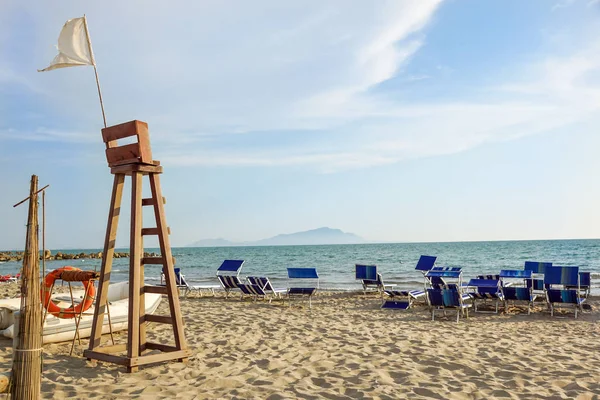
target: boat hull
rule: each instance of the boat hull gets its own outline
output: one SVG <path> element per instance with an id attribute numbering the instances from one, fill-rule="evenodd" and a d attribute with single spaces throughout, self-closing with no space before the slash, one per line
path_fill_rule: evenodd
<path id="1" fill-rule="evenodd" d="M 114 332 L 128 329 L 128 308 L 129 299 L 126 297 L 128 293 L 128 282 L 122 282 L 110 286 L 108 295 L 111 324 Z M 75 318 L 63 319 L 47 314 L 43 330 L 43 343 L 54 343 L 73 340 L 75 333 Z M 15 330 L 20 304 L 20 299 L 0 299 L 0 328 L 4 328 L 0 333 L 4 337 L 11 338 L 15 337 Z M 79 329 L 80 338 L 90 337 L 92 327 L 94 304 L 81 318 Z M 161 294 L 145 293 L 145 314 L 153 314 L 159 306 L 161 299 Z M 103 334 L 111 332 L 107 315 L 105 314 L 102 330 Z M 52 296 L 55 301 L 70 301 L 70 297 L 63 294 Z M 84 291 L 73 292 L 73 298 L 83 297 Z"/>

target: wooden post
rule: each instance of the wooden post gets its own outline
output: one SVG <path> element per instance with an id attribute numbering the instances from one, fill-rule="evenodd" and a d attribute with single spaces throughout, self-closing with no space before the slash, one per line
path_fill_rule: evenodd
<path id="1" fill-rule="evenodd" d="M 12 369 L 12 383 L 11 394 L 13 399 L 39 399 L 41 394 L 42 350 L 42 310 L 40 296 L 40 286 L 38 222 L 38 197 L 37 193 L 38 181 L 37 175 L 33 175 L 31 181 L 26 243 L 23 261 L 23 271 L 21 281 L 21 303 L 19 323 L 19 328 Z"/>
<path id="2" fill-rule="evenodd" d="M 90 338 L 90 349 L 99 346 L 101 337 L 105 311 L 107 307 L 107 297 L 115 245 L 121 205 L 125 175 L 119 174 L 114 177 L 113 188 L 110 207 L 104 246 L 100 273 L 101 277 L 98 286 L 98 290 L 94 312 L 94 316 Z"/>

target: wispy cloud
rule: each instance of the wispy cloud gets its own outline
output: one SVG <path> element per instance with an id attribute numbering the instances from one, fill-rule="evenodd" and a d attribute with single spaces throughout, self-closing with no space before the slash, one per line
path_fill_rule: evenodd
<path id="1" fill-rule="evenodd" d="M 552 6 L 551 11 L 555 11 L 560 9 L 562 8 L 566 8 L 572 5 L 575 1 L 576 0 L 563 0 L 556 3 Z"/>
<path id="2" fill-rule="evenodd" d="M 163 162 L 185 166 L 300 166 L 324 172 L 370 167 L 415 158 L 460 152 L 490 142 L 508 140 L 551 130 L 580 120 L 596 112 L 600 103 L 600 75 L 600 44 L 592 43 L 563 55 L 539 54 L 539 63 L 514 66 L 521 79 L 504 79 L 493 86 L 473 80 L 464 84 L 479 88 L 478 94 L 455 92 L 451 98 L 414 98 L 404 92 L 389 97 L 377 89 L 393 78 L 415 85 L 436 83 L 436 74 L 447 75 L 456 73 L 442 58 L 422 74 L 401 72 L 427 44 L 427 29 L 441 4 L 440 0 L 388 1 L 375 8 L 365 3 L 348 8 L 341 3 L 314 3 L 314 7 L 276 8 L 278 2 L 264 2 L 261 7 L 242 5 L 238 13 L 229 12 L 226 4 L 194 4 L 187 15 L 181 8 L 144 8 L 140 24 L 130 28 L 129 19 L 139 9 L 125 3 L 117 14 L 98 7 L 88 13 L 105 94 L 109 124 L 140 117 L 149 121 L 152 141 L 160 146 Z M 53 56 L 51 50 L 30 64 L 32 75 L 20 75 L 0 68 L 0 83 L 17 82 L 46 96 L 47 110 L 61 113 L 62 121 L 77 120 L 76 126 L 38 126 L 0 130 L 0 139 L 11 140 L 86 142 L 100 137 L 81 133 L 80 125 L 97 127 L 100 121 L 92 71 L 59 71 L 40 76 L 33 73 L 35 65 L 41 65 Z M 56 36 L 65 16 L 56 14 L 44 19 L 39 10 L 28 10 L 40 23 L 33 48 L 44 48 Z M 557 3 L 560 8 L 570 5 L 569 1 Z"/>
<path id="3" fill-rule="evenodd" d="M 91 135 L 89 132 L 84 132 L 62 131 L 40 127 L 33 130 L 29 130 L 23 131 L 12 128 L 0 130 L 0 139 L 25 141 L 46 142 L 56 142 L 79 143 L 91 143 L 97 140 L 98 136 Z"/>

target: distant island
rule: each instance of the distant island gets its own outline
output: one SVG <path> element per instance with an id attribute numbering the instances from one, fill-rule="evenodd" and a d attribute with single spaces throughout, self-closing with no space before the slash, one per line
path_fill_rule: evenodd
<path id="1" fill-rule="evenodd" d="M 310 245 L 333 244 L 354 244 L 367 243 L 364 239 L 352 233 L 346 233 L 339 229 L 334 229 L 326 227 L 288 234 L 280 234 L 273 237 L 256 241 L 236 242 L 221 238 L 215 239 L 206 239 L 197 241 L 185 247 L 212 247 L 235 246 L 265 246 L 288 245 Z"/>

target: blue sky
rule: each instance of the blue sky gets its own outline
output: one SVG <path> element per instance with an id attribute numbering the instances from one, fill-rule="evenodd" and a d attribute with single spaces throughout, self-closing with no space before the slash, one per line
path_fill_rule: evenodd
<path id="1" fill-rule="evenodd" d="M 40 183 L 52 185 L 47 194 L 47 240 L 49 248 L 102 247 L 112 183 L 101 138 L 102 121 L 91 66 L 37 73 L 53 59 L 59 30 L 67 19 L 87 14 L 102 87 L 109 125 L 138 118 L 149 123 L 154 156 L 166 167 L 162 179 L 173 246 L 182 246 L 200 239 L 221 237 L 242 242 L 329 225 L 374 241 L 439 241 L 580 238 L 600 238 L 599 134 L 600 112 L 600 2 L 595 0 L 510 0 L 491 2 L 477 0 L 333 1 L 183 1 L 172 3 L 149 1 L 86 3 L 71 1 L 56 3 L 5 1 L 0 4 L 0 224 L 0 248 L 23 248 L 27 207 L 12 209 L 12 205 L 27 195 L 31 173 L 39 175 Z M 127 213 L 123 214 L 118 243 L 127 243 Z"/>

